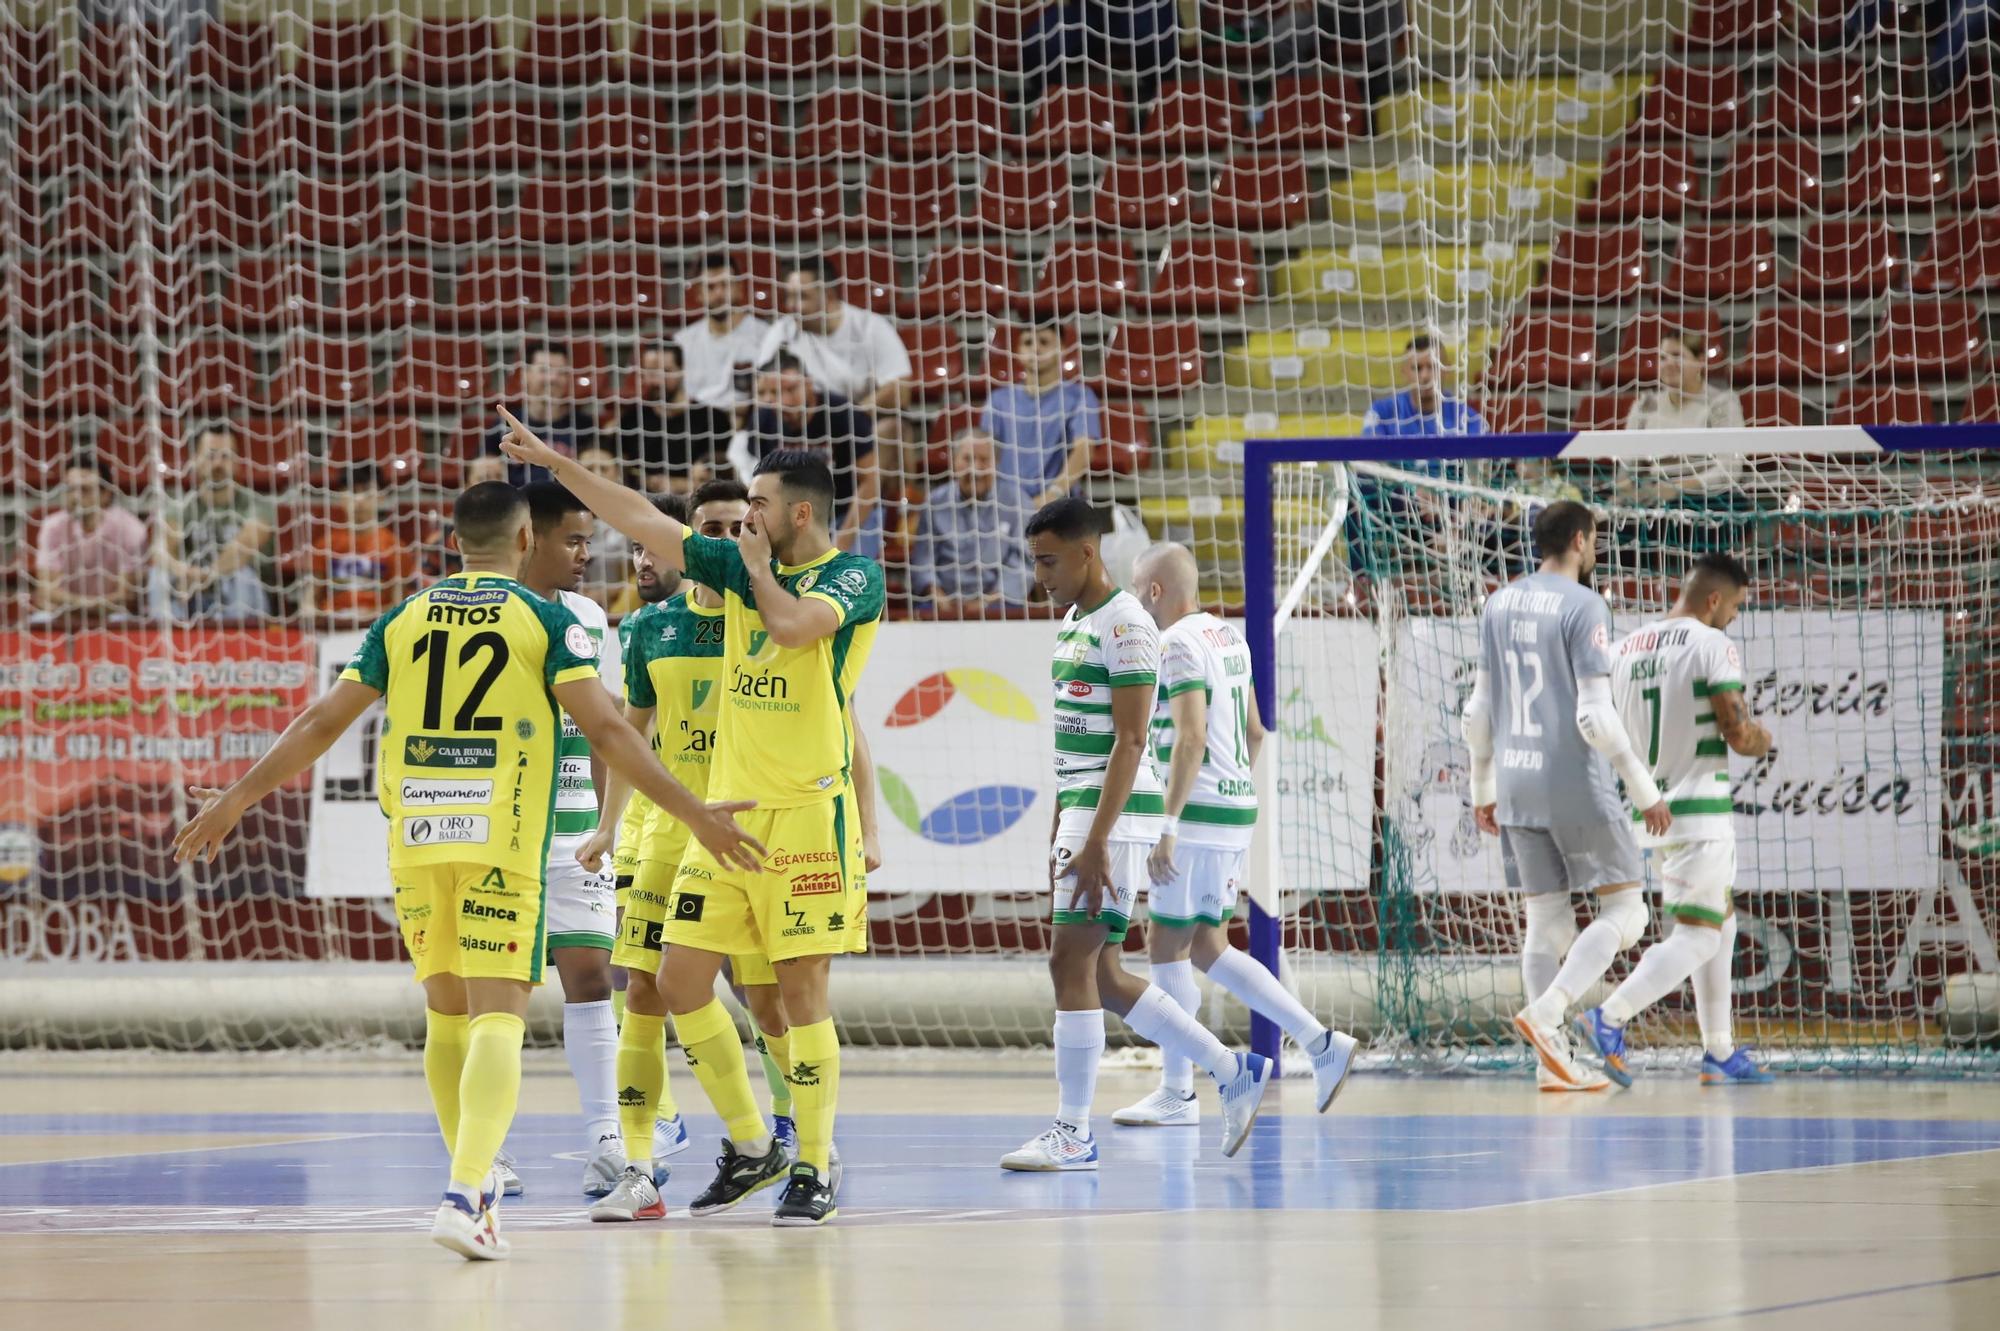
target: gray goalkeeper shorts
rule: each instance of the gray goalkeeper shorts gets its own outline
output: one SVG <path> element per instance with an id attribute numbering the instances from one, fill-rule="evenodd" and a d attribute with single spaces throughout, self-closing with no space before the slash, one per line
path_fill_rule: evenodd
<path id="1" fill-rule="evenodd" d="M 1556 892 L 1579 893 L 1640 881 L 1640 856 L 1630 825 L 1604 822 L 1569 827 L 1539 828 L 1501 826 L 1501 842 L 1507 887 L 1531 894 Z"/>

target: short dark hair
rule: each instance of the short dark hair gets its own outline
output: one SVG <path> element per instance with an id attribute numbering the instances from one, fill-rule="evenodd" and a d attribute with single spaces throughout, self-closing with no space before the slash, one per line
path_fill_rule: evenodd
<path id="1" fill-rule="evenodd" d="M 780 349 L 760 368 L 764 371 L 781 373 L 794 371 L 804 374 L 805 370 L 803 364 L 795 354 L 788 350 Z"/>
<path id="2" fill-rule="evenodd" d="M 657 511 L 680 522 L 684 525 L 689 521 L 691 506 L 686 497 L 676 492 L 666 492 L 652 495 L 651 502 Z"/>
<path id="3" fill-rule="evenodd" d="M 558 482 L 544 480 L 531 482 L 522 489 L 529 506 L 533 529 L 538 533 L 549 531 L 564 521 L 569 514 L 589 511 L 583 501 Z"/>
<path id="4" fill-rule="evenodd" d="M 641 346 L 633 364 L 637 366 L 639 358 L 648 353 L 657 352 L 671 355 L 677 368 L 685 369 L 685 354 L 680 345 L 671 339 L 665 339 L 660 341 L 648 343 Z"/>
<path id="5" fill-rule="evenodd" d="M 361 489 L 383 489 L 388 487 L 389 479 L 383 466 L 371 462 L 351 465 L 342 477 L 343 489 L 349 492 Z"/>
<path id="6" fill-rule="evenodd" d="M 766 454 L 756 466 L 755 475 L 779 475 L 788 502 L 811 501 L 816 517 L 826 526 L 831 526 L 836 491 L 832 471 L 826 459 L 817 452 L 800 449 L 779 449 Z"/>
<path id="7" fill-rule="evenodd" d="M 726 270 L 733 276 L 740 276 L 735 261 L 726 251 L 711 251 L 703 256 L 699 262 L 697 271 L 703 273 Z"/>
<path id="8" fill-rule="evenodd" d="M 779 276 L 781 280 L 797 273 L 806 274 L 829 286 L 835 285 L 841 281 L 842 275 L 831 259 L 822 254 L 810 253 L 793 256 L 780 263 Z"/>
<path id="9" fill-rule="evenodd" d="M 494 545 L 511 532 L 529 506 L 528 498 L 523 492 L 503 482 L 493 481 L 476 484 L 463 491 L 454 502 L 453 526 L 462 548 L 483 549 Z"/>
<path id="10" fill-rule="evenodd" d="M 1558 500 L 1540 511 L 1533 520 L 1532 535 L 1536 556 L 1544 559 L 1556 557 L 1568 552 L 1579 536 L 1594 532 L 1597 526 L 1596 514 L 1586 505 L 1572 500 Z"/>
<path id="11" fill-rule="evenodd" d="M 562 357 L 564 361 L 573 363 L 573 358 L 568 348 L 548 341 L 540 340 L 532 340 L 523 344 L 521 357 L 523 366 L 532 362 L 535 356 L 542 354 L 550 354 Z"/>
<path id="12" fill-rule="evenodd" d="M 687 505 L 690 514 L 711 502 L 748 502 L 748 489 L 744 484 L 732 477 L 716 477 L 706 482 L 695 490 Z"/>
<path id="13" fill-rule="evenodd" d="M 65 464 L 64 469 L 65 473 L 78 470 L 87 471 L 107 486 L 115 487 L 110 470 L 100 457 L 91 453 L 79 453 L 72 456 Z"/>
<path id="14" fill-rule="evenodd" d="M 1080 497 L 1070 496 L 1057 499 L 1045 505 L 1030 518 L 1023 533 L 1029 537 L 1046 533 L 1066 541 L 1086 540 L 1101 536 L 1105 530 L 1105 516 Z"/>
<path id="15" fill-rule="evenodd" d="M 1418 333 L 1409 338 L 1404 349 L 1405 354 L 1432 350 L 1435 344 L 1435 339 L 1427 333 Z"/>
<path id="16" fill-rule="evenodd" d="M 220 435 L 228 438 L 234 443 L 237 437 L 235 428 L 231 422 L 225 419 L 215 419 L 198 424 L 188 438 L 190 446 L 197 446 L 205 438 L 212 435 Z"/>
<path id="17" fill-rule="evenodd" d="M 1746 587 L 1750 585 L 1751 576 L 1747 568 L 1735 557 L 1719 551 L 1712 551 L 1701 555 L 1693 562 L 1687 580 L 1690 585 L 1699 580 L 1713 579 L 1723 581 L 1734 587 Z"/>

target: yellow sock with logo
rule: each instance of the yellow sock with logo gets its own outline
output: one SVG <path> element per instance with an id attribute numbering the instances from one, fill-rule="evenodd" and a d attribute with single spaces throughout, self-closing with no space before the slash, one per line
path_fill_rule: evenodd
<path id="1" fill-rule="evenodd" d="M 731 1140 L 739 1149 L 768 1139 L 769 1130 L 755 1102 L 739 1036 L 725 1006 L 713 998 L 705 1007 L 674 1017 L 675 1028 L 692 1070 L 724 1124 Z"/>
<path id="2" fill-rule="evenodd" d="M 794 1097 L 801 1160 L 814 1166 L 824 1180 L 829 1174 L 829 1156 L 833 1136 L 840 1065 L 840 1050 L 834 1024 L 830 1018 L 813 1024 L 793 1027 L 789 1034 L 793 1061 L 787 1071 Z"/>
<path id="3" fill-rule="evenodd" d="M 469 1020 L 469 1045 L 459 1085 L 459 1119 L 452 1164 L 453 1183 L 473 1192 L 481 1187 L 503 1142 L 516 1111 L 521 1077 L 521 1053 L 525 1032 L 524 1019 L 509 1013 L 488 1011 Z"/>
<path id="4" fill-rule="evenodd" d="M 469 1045 L 469 1018 L 464 1014 L 444 1014 L 426 1008 L 426 1036 L 423 1054 L 424 1073 L 447 1152 L 455 1150 L 460 1114 L 460 1083 Z"/>
<path id="5" fill-rule="evenodd" d="M 793 1097 L 786 1075 L 791 1059 L 790 1032 L 774 1036 L 759 1029 L 757 1042 L 772 1099 L 772 1114 L 789 1118 L 793 1112 Z"/>
<path id="6" fill-rule="evenodd" d="M 628 1163 L 640 1163 L 652 1160 L 654 1118 L 666 1083 L 667 1069 L 664 1043 L 665 1017 L 628 1012 L 620 1033 L 616 1069 L 620 1128 Z"/>

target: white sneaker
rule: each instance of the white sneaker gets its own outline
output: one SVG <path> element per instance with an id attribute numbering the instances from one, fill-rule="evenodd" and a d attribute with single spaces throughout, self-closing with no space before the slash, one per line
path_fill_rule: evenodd
<path id="1" fill-rule="evenodd" d="M 653 1146 L 653 1157 L 655 1161 L 660 1161 L 686 1150 L 691 1143 L 681 1115 L 676 1115 L 670 1118 L 662 1117 L 656 1119 Z"/>
<path id="2" fill-rule="evenodd" d="M 514 1158 L 503 1150 L 496 1155 L 492 1169 L 493 1174 L 498 1178 L 500 1195 L 512 1197 L 521 1195 L 524 1190 L 523 1182 L 516 1171 Z"/>
<path id="3" fill-rule="evenodd" d="M 1197 1097 L 1191 1092 L 1185 1097 L 1162 1086 L 1141 1100 L 1114 1113 L 1112 1122 L 1127 1126 L 1199 1126 L 1200 1111 Z"/>
<path id="4" fill-rule="evenodd" d="M 599 1198 L 607 1196 L 616 1186 L 627 1165 L 627 1159 L 620 1139 L 614 1135 L 599 1138 L 596 1149 L 586 1166 L 582 1181 L 582 1192 L 586 1197 Z"/>
<path id="5" fill-rule="evenodd" d="M 1576 1062 L 1566 1032 L 1562 1024 L 1548 1025 L 1532 1016 L 1532 1008 L 1525 1008 L 1512 1017 L 1514 1028 L 1535 1052 L 1543 1068 L 1568 1089 L 1590 1089 L 1593 1081 L 1602 1078 Z"/>
<path id="6" fill-rule="evenodd" d="M 594 1222 L 628 1222 L 663 1218 L 667 1212 L 654 1181 L 638 1167 L 628 1167 L 622 1171 L 614 1187 L 588 1209 L 589 1218 Z"/>
<path id="7" fill-rule="evenodd" d="M 1099 1160 L 1096 1139 L 1079 1137 L 1067 1128 L 1058 1124 L 1003 1157 L 999 1163 L 1003 1169 L 1031 1172 L 1094 1171 L 1098 1169 Z"/>
<path id="8" fill-rule="evenodd" d="M 1219 1086 L 1224 1116 L 1223 1155 L 1233 1157 L 1241 1147 L 1256 1119 L 1272 1070 L 1271 1059 L 1252 1053 L 1239 1054 L 1239 1071 L 1230 1081 Z"/>
<path id="9" fill-rule="evenodd" d="M 1353 1057 L 1359 1043 L 1354 1038 L 1337 1030 L 1330 1030 L 1326 1049 L 1312 1057 L 1317 1111 L 1324 1113 L 1343 1088 L 1352 1067 Z"/>
<path id="10" fill-rule="evenodd" d="M 476 1212 L 469 1210 L 456 1197 L 448 1196 L 435 1213 L 431 1235 L 432 1241 L 470 1260 L 500 1260 L 508 1255 L 510 1244 L 499 1232 L 497 1221 L 497 1205 L 484 1205 Z"/>
<path id="11" fill-rule="evenodd" d="M 1545 1093 L 1600 1092 L 1608 1089 L 1611 1083 L 1607 1077 L 1596 1073 L 1587 1067 L 1582 1068 L 1586 1079 L 1584 1083 L 1572 1085 L 1561 1081 L 1545 1067 L 1538 1062 L 1536 1066 L 1538 1091 Z"/>

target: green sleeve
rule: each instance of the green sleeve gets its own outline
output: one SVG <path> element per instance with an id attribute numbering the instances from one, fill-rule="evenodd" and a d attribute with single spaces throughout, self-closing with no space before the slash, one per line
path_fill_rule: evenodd
<path id="1" fill-rule="evenodd" d="M 623 684 L 625 700 L 632 706 L 650 708 L 657 707 L 657 697 L 649 672 L 650 655 L 647 644 L 657 641 L 657 633 L 652 631 L 652 621 L 662 616 L 640 611 L 647 617 L 646 633 L 635 632 L 627 643 L 623 660 Z M 627 618 L 626 623 L 635 623 L 640 617 L 636 614 Z"/>
<path id="2" fill-rule="evenodd" d="M 582 669 L 595 677 L 598 667 L 599 646 L 588 631 L 560 601 L 544 601 L 537 597 L 532 600 L 547 637 L 548 647 L 545 663 L 545 680 L 550 686 L 562 681 L 565 675 Z"/>
<path id="3" fill-rule="evenodd" d="M 879 620 L 883 613 L 886 597 L 885 581 L 880 566 L 873 561 L 860 556 L 844 556 L 829 565 L 825 573 L 804 595 L 832 604 L 840 614 L 842 627 Z"/>
<path id="4" fill-rule="evenodd" d="M 735 542 L 727 539 L 704 536 L 687 528 L 684 540 L 684 570 L 689 579 L 719 593 L 733 591 L 742 599 L 750 599 L 751 591 L 748 573 Z"/>
<path id="5" fill-rule="evenodd" d="M 409 602 L 405 601 L 392 608 L 377 619 L 368 629 L 361 645 L 341 673 L 340 679 L 360 683 L 379 693 L 386 693 L 388 684 L 388 662 L 385 637 L 387 628 Z"/>

